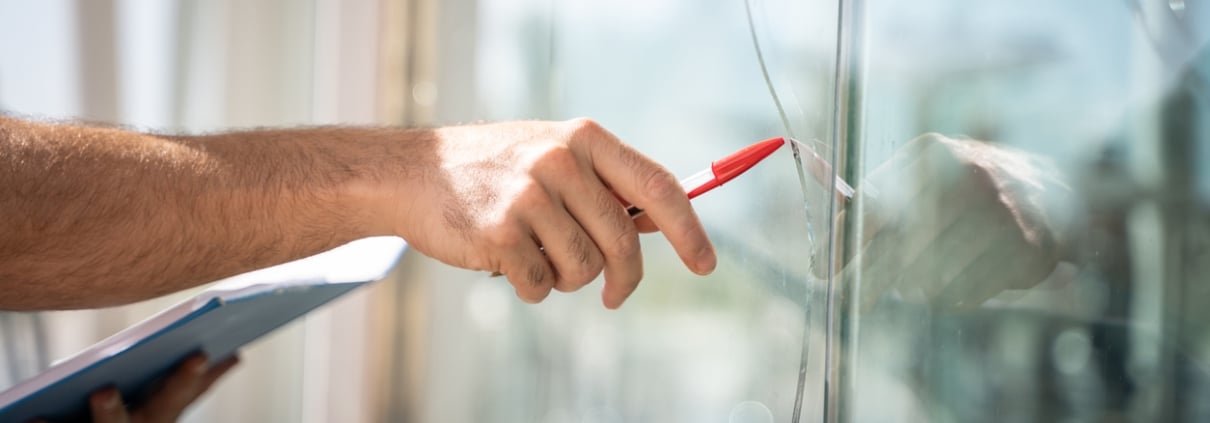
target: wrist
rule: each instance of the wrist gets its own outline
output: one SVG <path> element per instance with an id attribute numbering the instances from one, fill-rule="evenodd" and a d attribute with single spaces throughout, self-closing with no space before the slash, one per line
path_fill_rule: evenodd
<path id="1" fill-rule="evenodd" d="M 352 178 L 340 188 L 356 212 L 351 213 L 367 236 L 392 235 L 406 237 L 407 229 L 418 225 L 424 211 L 417 210 L 416 203 L 426 196 L 424 183 L 432 174 L 439 164 L 436 130 L 426 129 L 384 129 L 348 147 L 357 151 L 358 156 Z"/>

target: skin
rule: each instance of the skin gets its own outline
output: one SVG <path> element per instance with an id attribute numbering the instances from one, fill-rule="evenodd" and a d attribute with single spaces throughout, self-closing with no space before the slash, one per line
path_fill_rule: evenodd
<path id="1" fill-rule="evenodd" d="M 203 355 L 195 355 L 186 360 L 171 376 L 163 382 L 163 386 L 141 406 L 134 408 L 128 408 L 117 390 L 113 388 L 105 388 L 94 393 L 89 399 L 93 423 L 152 423 L 177 421 L 182 413 L 195 401 L 206 392 L 225 374 L 237 365 L 239 361 L 236 356 L 217 363 L 212 366 L 207 364 L 207 358 Z"/>
<path id="2" fill-rule="evenodd" d="M 690 270 L 703 275 L 712 271 L 717 260 L 707 235 L 673 175 L 590 120 L 515 122 L 418 130 L 338 127 L 257 130 L 193 136 L 169 136 L 113 128 L 56 124 L 0 117 L 0 216 L 0 275 L 0 309 L 25 310 L 105 307 L 147 299 L 214 280 L 306 256 L 367 236 L 398 235 L 419 251 L 453 266 L 505 274 L 523 301 L 540 302 L 553 289 L 574 292 L 604 272 L 603 304 L 617 309 L 634 290 L 643 275 L 638 232 L 661 230 Z M 630 220 L 618 198 L 647 210 L 644 219 Z"/>
<path id="3" fill-rule="evenodd" d="M 717 263 L 712 246 L 674 176 L 588 119 L 559 122 L 515 122 L 418 130 L 338 127 L 247 131 L 195 136 L 168 136 L 113 128 L 48 124 L 0 116 L 0 213 L 11 218 L 0 222 L 0 293 L 0 308 L 23 310 L 111 306 L 145 299 L 326 250 L 358 238 L 379 235 L 401 235 L 417 250 L 454 266 L 506 274 L 521 299 L 538 303 L 553 289 L 574 292 L 604 272 L 603 304 L 615 309 L 634 291 L 643 273 L 637 233 L 661 230 L 690 269 L 705 275 Z M 886 193 L 867 202 L 861 252 L 845 268 L 846 273 L 860 267 L 869 286 L 862 300 L 867 310 L 881 293 L 892 289 L 921 291 L 936 304 L 974 306 L 1003 289 L 1025 287 L 1042 279 L 1061 257 L 1052 222 L 1041 205 L 1024 200 L 1053 180 L 1019 157 L 985 144 L 928 134 L 914 141 L 862 183 Z M 153 397 L 138 409 L 127 409 L 114 389 L 101 389 L 90 398 L 95 422 L 170 422 L 236 363 L 232 359 L 208 368 L 203 356 L 188 359 Z M 647 210 L 644 217 L 632 221 L 624 211 L 629 203 Z"/>
<path id="4" fill-rule="evenodd" d="M 609 308 L 619 308 L 643 278 L 639 232 L 662 231 L 689 269 L 702 275 L 713 271 L 717 260 L 712 245 L 675 176 L 592 121 L 583 118 L 564 122 L 514 122 L 417 130 L 337 127 L 256 130 L 192 136 L 173 136 L 105 127 L 45 123 L 0 116 L 0 217 L 0 310 L 37 310 L 105 307 L 143 300 L 248 271 L 308 256 L 366 236 L 401 235 L 414 249 L 453 266 L 504 274 L 524 301 L 539 302 L 553 290 L 576 291 L 604 272 L 603 304 Z M 135 409 L 126 408 L 116 390 L 103 388 L 89 398 L 95 422 L 170 422 L 236 363 L 230 359 L 207 369 L 204 356 L 187 360 L 153 397 Z M 624 210 L 629 203 L 647 210 L 644 216 L 633 221 Z"/>

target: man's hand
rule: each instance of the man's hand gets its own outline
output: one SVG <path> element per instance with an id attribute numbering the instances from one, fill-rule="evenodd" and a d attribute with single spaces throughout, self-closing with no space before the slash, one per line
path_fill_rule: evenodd
<path id="1" fill-rule="evenodd" d="M 617 308 L 633 292 L 643 275 L 638 232 L 662 231 L 689 269 L 703 275 L 714 270 L 716 255 L 681 186 L 673 175 L 590 120 L 581 119 L 564 122 L 519 122 L 442 128 L 435 131 L 436 161 L 418 176 L 404 182 L 391 207 L 398 218 L 394 230 L 418 250 L 453 266 L 505 274 L 522 300 L 538 303 L 553 289 L 566 292 L 581 288 L 604 271 L 606 283 L 601 297 L 606 307 Z M 646 216 L 633 221 L 624 210 L 627 202 L 645 209 Z"/>
<path id="2" fill-rule="evenodd" d="M 863 285 L 860 302 L 863 310 L 869 310 L 884 292 L 894 289 L 907 297 L 921 294 L 937 307 L 973 308 L 1004 290 L 1030 288 L 1050 275 L 1061 257 L 1063 241 L 1063 199 L 1070 194 L 1055 168 L 1038 157 L 985 142 L 952 139 L 936 134 L 925 134 L 909 142 L 857 188 L 864 202 L 860 253 L 845 268 L 846 275 L 861 271 Z"/>
<path id="3" fill-rule="evenodd" d="M 680 185 L 671 174 L 587 119 L 564 122 L 521 122 L 429 129 L 330 127 L 252 130 L 200 135 L 164 135 L 111 128 L 50 124 L 0 117 L 0 217 L 0 309 L 91 308 L 133 302 L 310 255 L 371 235 L 400 235 L 422 252 L 455 266 L 505 273 L 523 300 L 540 301 L 551 289 L 576 290 L 605 271 L 603 302 L 617 308 L 635 288 L 642 274 L 637 232 L 661 230 L 693 272 L 708 273 L 715 267 L 715 254 Z M 646 217 L 633 222 L 623 210 L 623 200 L 646 209 Z"/>
<path id="4" fill-rule="evenodd" d="M 113 388 L 102 389 L 92 394 L 89 399 L 92 421 L 96 423 L 166 423 L 175 422 L 186 409 L 203 394 L 219 379 L 239 363 L 238 357 L 234 356 L 212 366 L 208 366 L 206 357 L 200 354 L 191 357 L 181 364 L 178 368 L 146 402 L 136 408 L 128 409 L 117 389 Z"/>

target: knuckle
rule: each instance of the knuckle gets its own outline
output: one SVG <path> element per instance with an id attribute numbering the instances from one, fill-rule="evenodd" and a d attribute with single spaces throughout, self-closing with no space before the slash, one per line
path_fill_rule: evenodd
<path id="1" fill-rule="evenodd" d="M 674 198 L 679 194 L 684 195 L 678 182 L 673 175 L 661 169 L 657 168 L 650 171 L 646 174 L 642 180 L 641 192 L 649 199 L 655 201 L 670 199 Z"/>
<path id="2" fill-rule="evenodd" d="M 595 197 L 595 210 L 597 210 L 600 218 L 614 220 L 622 219 L 622 200 L 610 191 L 602 189 L 598 191 Z"/>
<path id="3" fill-rule="evenodd" d="M 577 267 L 577 270 L 569 274 L 561 275 L 563 284 L 556 284 L 556 288 L 564 292 L 572 292 L 581 288 L 591 282 L 594 277 L 583 271 L 584 267 Z"/>
<path id="4" fill-rule="evenodd" d="M 593 247 L 587 237 L 580 232 L 576 231 L 572 236 L 570 243 L 570 252 L 575 258 L 577 263 L 581 265 L 589 265 L 593 260 Z"/>
<path id="5" fill-rule="evenodd" d="M 624 231 L 611 243 L 608 249 L 610 255 L 616 257 L 624 259 L 634 257 L 640 254 L 641 246 L 638 239 L 637 232 L 634 228 L 628 228 L 628 230 Z"/>
<path id="6" fill-rule="evenodd" d="M 553 206 L 554 202 L 550 194 L 543 185 L 535 181 L 531 181 L 519 188 L 516 200 L 510 207 L 510 212 L 513 213 L 524 215 L 531 211 L 542 210 L 546 210 Z"/>
<path id="7" fill-rule="evenodd" d="M 532 303 L 536 303 L 541 301 L 548 296 L 552 286 L 548 281 L 549 272 L 546 265 L 542 263 L 526 263 L 519 266 L 518 272 L 509 275 L 509 280 L 514 287 L 518 297 L 527 302 Z"/>
<path id="8" fill-rule="evenodd" d="M 572 267 L 570 271 L 565 274 L 563 278 L 566 283 L 570 285 L 571 290 L 579 289 L 583 286 L 594 280 L 600 274 L 601 270 L 604 266 L 599 263 L 581 263 L 579 265 Z"/>
<path id="9" fill-rule="evenodd" d="M 924 179 L 923 183 L 931 180 L 935 183 L 939 182 L 944 186 L 952 186 L 963 181 L 967 173 L 979 168 L 955 154 L 955 151 L 941 144 L 935 144 L 921 151 L 920 159 L 927 167 L 916 177 Z"/>
<path id="10" fill-rule="evenodd" d="M 543 205 L 549 203 L 551 199 L 549 193 L 543 185 L 536 181 L 531 181 L 524 185 L 521 190 L 521 198 L 526 201 L 527 205 Z"/>
<path id="11" fill-rule="evenodd" d="M 942 143 L 949 140 L 949 138 L 937 132 L 927 132 L 919 136 L 908 142 L 911 144 L 918 144 L 922 146 L 930 146 L 935 144 Z"/>
<path id="12" fill-rule="evenodd" d="M 580 164 L 579 160 L 571 148 L 565 145 L 557 145 L 546 151 L 540 159 L 541 167 L 555 174 L 562 176 L 570 176 L 579 174 Z"/>
<path id="13" fill-rule="evenodd" d="M 578 288 L 590 282 L 600 273 L 603 268 L 603 261 L 593 245 L 582 235 L 578 235 L 573 238 L 569 253 L 574 260 L 574 264 L 562 274 L 564 280 L 574 285 L 574 288 Z"/>
<path id="14" fill-rule="evenodd" d="M 632 147 L 625 145 L 620 145 L 615 154 L 617 155 L 620 162 L 625 168 L 637 174 L 644 174 L 659 170 L 659 165 L 655 163 Z"/>
<path id="15" fill-rule="evenodd" d="M 593 280 L 604 271 L 604 261 L 599 257 L 594 260 L 586 265 L 584 268 L 586 271 L 586 276 L 582 284 L 587 284 Z"/>
<path id="16" fill-rule="evenodd" d="M 923 146 L 922 151 L 925 158 L 936 161 L 940 163 L 954 163 L 963 162 L 962 158 L 949 142 L 942 140 L 935 140 L 929 142 Z"/>
<path id="17" fill-rule="evenodd" d="M 532 263 L 526 267 L 525 276 L 525 283 L 532 288 L 541 288 L 546 285 L 549 273 L 546 266 L 544 264 Z"/>
<path id="18" fill-rule="evenodd" d="M 621 145 L 620 141 L 601 125 L 592 119 L 586 118 L 576 118 L 566 122 L 567 126 L 566 142 L 569 146 L 586 148 L 589 153 L 603 146 L 614 146 Z"/>
<path id="19" fill-rule="evenodd" d="M 584 117 L 580 117 L 569 120 L 568 122 L 572 128 L 573 132 L 591 134 L 598 134 L 604 132 L 604 128 L 597 122 L 590 118 Z"/>

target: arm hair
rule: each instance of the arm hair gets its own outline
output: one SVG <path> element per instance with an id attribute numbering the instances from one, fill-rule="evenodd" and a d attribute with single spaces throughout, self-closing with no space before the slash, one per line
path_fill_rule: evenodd
<path id="1" fill-rule="evenodd" d="M 116 305 L 146 299 L 270 265 L 304 257 L 362 237 L 391 233 L 389 222 L 383 222 L 384 207 L 399 207 L 384 200 L 399 188 L 382 189 L 416 176 L 433 138 L 431 131 L 332 127 L 244 131 L 200 136 L 166 136 L 113 128 L 41 123 L 0 116 L 0 309 L 21 310 L 84 308 Z"/>

